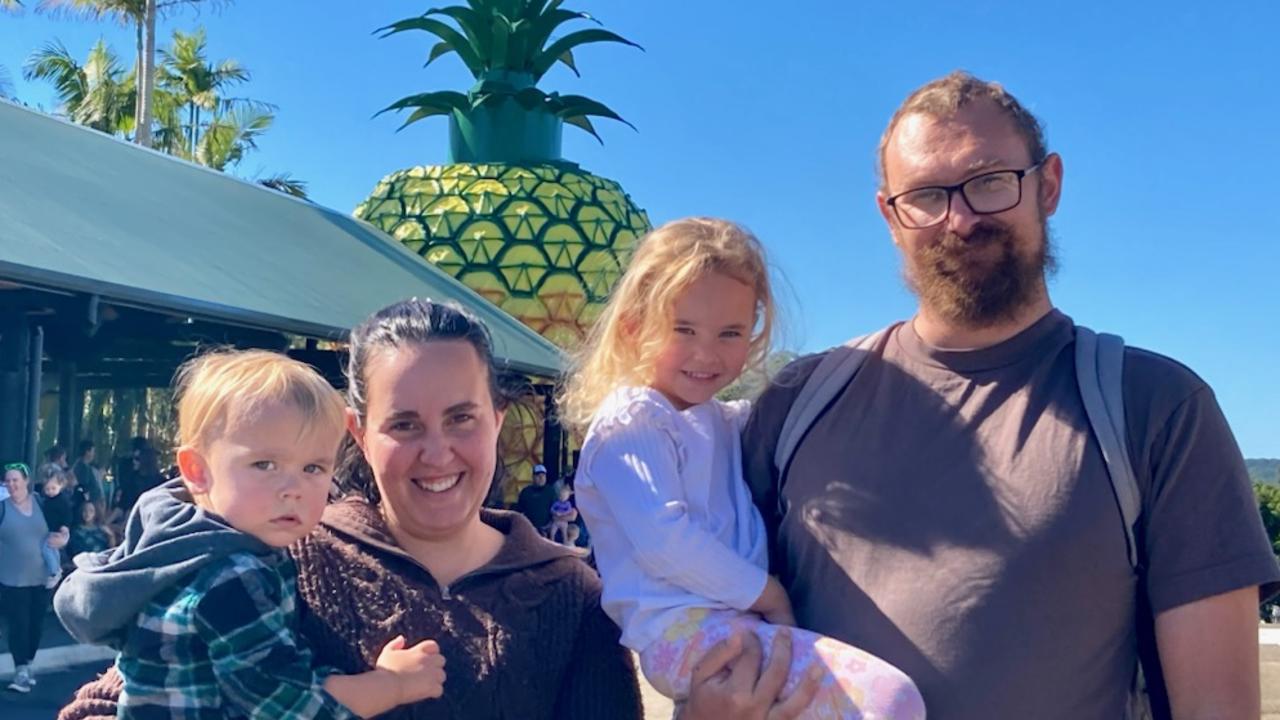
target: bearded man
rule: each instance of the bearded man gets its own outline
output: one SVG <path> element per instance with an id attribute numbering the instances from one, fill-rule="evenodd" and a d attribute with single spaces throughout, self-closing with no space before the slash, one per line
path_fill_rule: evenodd
<path id="1" fill-rule="evenodd" d="M 1123 349 L 1124 438 L 1141 505 L 1129 541 L 1116 489 L 1085 406 L 1076 370 L 1077 325 L 1051 303 L 1045 281 L 1054 264 L 1047 221 L 1059 205 L 1064 162 L 1047 150 L 1039 122 L 1004 88 L 959 72 L 929 83 L 911 94 L 889 123 L 880 146 L 882 182 L 877 201 L 920 307 L 914 317 L 882 332 L 857 372 L 802 435 L 783 474 L 775 456 L 786 417 L 824 353 L 793 362 L 761 398 L 744 433 L 745 473 L 773 539 L 773 563 L 790 595 L 799 625 L 867 650 L 904 670 L 921 689 L 931 720 L 1130 718 L 1140 659 L 1157 717 L 1255 719 L 1260 715 L 1257 608 L 1276 588 L 1280 572 L 1260 520 L 1243 459 L 1211 390 L 1192 372 L 1168 358 L 1136 348 Z M 770 661 L 757 681 L 760 652 L 747 637 L 714 649 L 695 672 L 693 692 L 683 719 L 797 717 L 804 704 L 778 697 L 778 662 Z"/>

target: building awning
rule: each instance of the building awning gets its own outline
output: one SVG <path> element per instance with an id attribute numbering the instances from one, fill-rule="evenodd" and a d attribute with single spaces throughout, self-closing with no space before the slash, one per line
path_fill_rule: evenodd
<path id="1" fill-rule="evenodd" d="M 514 370 L 549 377 L 559 373 L 564 357 L 554 345 L 377 229 L 350 216 L 0 100 L 0 280 L 94 295 L 115 304 L 174 312 L 198 318 L 319 338 L 343 339 L 349 329 L 380 307 L 411 296 L 458 302 L 482 319 L 493 334 L 495 353 Z"/>

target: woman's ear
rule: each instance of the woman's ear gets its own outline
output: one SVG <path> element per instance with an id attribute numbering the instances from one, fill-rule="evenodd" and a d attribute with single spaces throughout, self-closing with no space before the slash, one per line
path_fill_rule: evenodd
<path id="1" fill-rule="evenodd" d="M 180 447 L 176 454 L 176 459 L 184 484 L 193 496 L 207 495 L 209 491 L 212 479 L 206 461 L 198 451 L 190 447 Z"/>
<path id="2" fill-rule="evenodd" d="M 348 432 L 358 445 L 362 452 L 366 451 L 365 444 L 364 429 L 360 420 L 358 413 L 353 409 L 349 407 L 344 410 L 345 425 Z"/>

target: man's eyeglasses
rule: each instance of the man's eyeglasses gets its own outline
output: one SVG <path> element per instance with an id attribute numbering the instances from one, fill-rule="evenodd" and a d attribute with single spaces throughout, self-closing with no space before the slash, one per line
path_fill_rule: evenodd
<path id="1" fill-rule="evenodd" d="M 947 186 L 930 186 L 913 189 L 888 198 L 885 203 L 893 208 L 900 223 L 909 229 L 923 229 L 940 224 L 948 218 L 953 194 L 959 192 L 973 213 L 981 215 L 1000 213 L 1013 208 L 1020 203 L 1022 195 L 1022 178 L 1043 166 L 1044 159 L 1025 169 L 1019 170 L 1001 170 L 980 174 L 958 184 Z"/>

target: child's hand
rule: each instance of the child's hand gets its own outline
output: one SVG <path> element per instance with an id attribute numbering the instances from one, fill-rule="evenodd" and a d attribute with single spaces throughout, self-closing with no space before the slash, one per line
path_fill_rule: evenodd
<path id="1" fill-rule="evenodd" d="M 769 623 L 773 625 L 793 627 L 797 625 L 789 600 L 780 608 L 762 614 L 764 619 Z"/>
<path id="2" fill-rule="evenodd" d="M 376 668 L 394 677 L 398 691 L 398 705 L 441 696 L 446 675 L 444 671 L 445 659 L 435 641 L 425 640 L 407 648 L 404 636 L 398 636 L 382 648 L 376 663 Z"/>
<path id="3" fill-rule="evenodd" d="M 796 624 L 790 601 L 785 591 L 778 580 L 774 576 L 769 576 L 765 587 L 758 599 L 749 609 L 761 615 L 766 621 L 776 625 L 794 626 Z"/>

